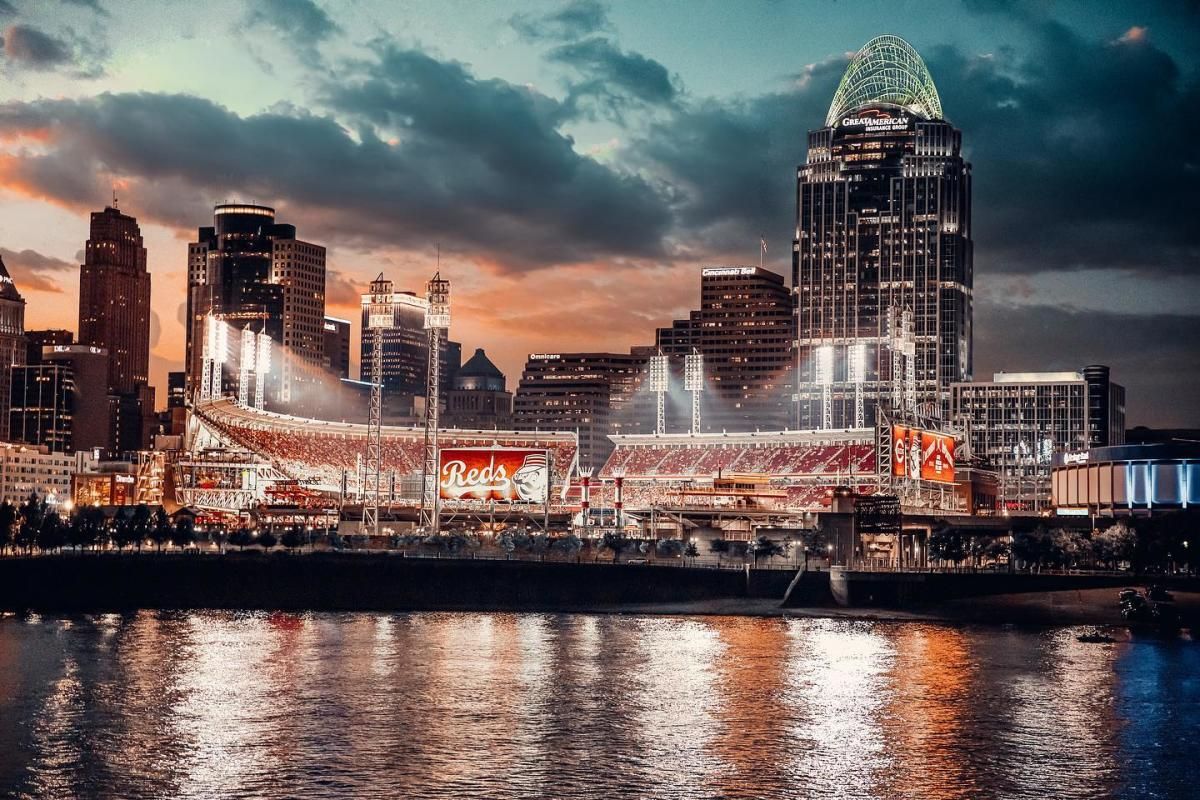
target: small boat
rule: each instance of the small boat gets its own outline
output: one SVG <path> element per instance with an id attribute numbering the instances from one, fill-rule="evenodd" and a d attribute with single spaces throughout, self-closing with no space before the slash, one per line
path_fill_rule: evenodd
<path id="1" fill-rule="evenodd" d="M 1076 640 L 1082 643 L 1115 643 L 1116 639 L 1099 631 L 1092 631 L 1087 633 L 1078 635 Z"/>

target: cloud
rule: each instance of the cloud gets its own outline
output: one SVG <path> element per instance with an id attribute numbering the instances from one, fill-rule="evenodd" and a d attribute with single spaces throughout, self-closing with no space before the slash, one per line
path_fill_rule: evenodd
<path id="1" fill-rule="evenodd" d="M 528 269 L 618 255 L 661 256 L 672 217 L 656 187 L 638 175 L 604 165 L 574 150 L 574 141 L 560 130 L 561 105 L 555 100 L 501 80 L 479 80 L 460 64 L 440 61 L 416 51 L 379 46 L 378 60 L 326 87 L 326 100 L 354 130 L 329 117 L 282 109 L 243 117 L 207 100 L 185 95 L 130 93 L 0 104 L 0 157 L 0 186 L 81 209 L 103 201 L 114 179 L 128 183 L 124 193 L 148 219 L 186 229 L 206 219 L 200 208 L 212 200 L 239 196 L 273 202 L 304 223 L 306 237 L 364 247 L 389 246 L 424 248 L 439 240 L 447 250 L 499 269 Z"/>
<path id="2" fill-rule="evenodd" d="M 333 269 L 326 269 L 325 296 L 327 306 L 351 306 L 356 307 L 361 304 L 361 296 L 366 287 L 344 272 Z"/>
<path id="3" fill-rule="evenodd" d="M 58 293 L 64 291 L 59 281 L 77 271 L 78 265 L 28 249 L 15 251 L 0 246 L 0 259 L 4 263 L 18 290 L 22 292 L 35 291 Z"/>
<path id="4" fill-rule="evenodd" d="M 81 7 L 92 11 L 99 16 L 106 17 L 110 16 L 109 12 L 104 8 L 98 0 L 64 0 L 65 3 Z"/>
<path id="5" fill-rule="evenodd" d="M 317 45 L 341 31 L 340 26 L 334 22 L 327 12 L 311 0 L 255 0 L 246 18 L 249 25 L 262 25 L 273 29 L 289 42 L 315 54 Z"/>
<path id="6" fill-rule="evenodd" d="M 621 119 L 623 110 L 631 104 L 638 106 L 664 106 L 672 104 L 677 98 L 678 90 L 667 69 L 659 62 L 634 52 L 623 52 L 606 38 L 591 38 L 562 45 L 550 51 L 546 57 L 551 61 L 568 66 L 584 77 L 582 82 L 571 84 L 566 105 L 574 114 L 580 106 L 592 101 L 617 119 Z"/>
<path id="7" fill-rule="evenodd" d="M 15 7 L 7 0 L 0 0 L 0 18 L 8 16 L 16 16 L 17 12 Z"/>
<path id="8" fill-rule="evenodd" d="M 975 374 L 977 379 L 989 379 L 995 371 L 1076 370 L 1086 365 L 1100 363 L 1112 367 L 1112 380 L 1127 386 L 1127 415 L 1130 426 L 1141 424 L 1163 427 L 1192 427 L 1200 416 L 1200 363 L 1196 358 L 1200 317 L 1190 315 L 1158 314 L 1129 314 L 1116 311 L 1073 311 L 1050 305 L 1019 305 L 985 302 L 976 304 L 975 330 L 992 332 L 990 336 L 976 336 Z"/>
<path id="9" fill-rule="evenodd" d="M 28 25 L 14 24 L 6 28 L 0 38 L 0 50 L 3 54 L 5 63 L 21 69 L 36 71 L 49 71 L 66 69 L 78 77 L 93 78 L 103 74 L 103 65 L 110 53 L 102 36 L 86 37 L 79 36 L 70 28 L 64 29 L 64 36 L 57 36 Z"/>
<path id="10" fill-rule="evenodd" d="M 4 56 L 7 62 L 35 70 L 52 70 L 64 65 L 74 63 L 74 57 L 70 45 L 63 40 L 27 25 L 13 24 L 5 30 L 2 39 Z"/>
<path id="11" fill-rule="evenodd" d="M 569 41 L 582 38 L 598 32 L 611 31 L 612 27 L 607 15 L 606 7 L 595 0 L 574 0 L 557 11 L 546 14 L 517 14 L 510 18 L 510 24 L 523 39 L 533 42 L 542 41 Z"/>

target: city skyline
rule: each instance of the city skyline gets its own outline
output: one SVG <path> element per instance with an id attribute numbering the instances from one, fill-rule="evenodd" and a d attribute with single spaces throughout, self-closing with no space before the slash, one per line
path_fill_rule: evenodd
<path id="1" fill-rule="evenodd" d="M 328 313 L 354 319 L 360 294 L 381 268 L 398 290 L 421 291 L 441 244 L 443 272 L 455 282 L 454 340 L 486 349 L 512 381 L 530 352 L 628 350 L 695 306 L 700 268 L 756 262 L 760 234 L 767 242 L 766 268 L 789 274 L 795 166 L 803 163 L 807 132 L 820 128 L 850 53 L 879 32 L 905 35 L 925 58 L 975 173 L 976 380 L 1001 370 L 1071 369 L 1104 362 L 1129 389 L 1129 424 L 1189 425 L 1200 407 L 1194 351 L 1196 239 L 1185 218 L 1183 192 L 1139 167 L 1146 151 L 1186 175 L 1186 132 L 1195 116 L 1196 64 L 1181 32 L 1186 9 L 1062 5 L 1046 17 L 1032 5 L 947 5 L 942 26 L 928 26 L 934 11 L 886 10 L 827 20 L 830 4 L 749 5 L 732 27 L 728 10 L 705 4 L 690 22 L 699 40 L 741 57 L 723 73 L 654 27 L 661 9 L 582 2 L 492 12 L 450 36 L 430 7 L 402 15 L 365 2 L 359 15 L 310 3 L 221 4 L 217 20 L 244 49 L 202 78 L 189 71 L 199 63 L 197 21 L 184 12 L 151 35 L 134 25 L 127 40 L 112 34 L 138 14 L 138 2 L 51 14 L 0 3 L 6 94 L 0 101 L 0 253 L 27 301 L 26 328 L 73 327 L 74 291 L 88 216 L 117 196 L 142 227 L 154 280 L 151 376 L 165 398 L 165 371 L 182 367 L 184 331 L 180 317 L 189 241 L 221 200 L 266 202 L 329 252 Z M 791 34 L 787 49 L 754 46 Z"/>

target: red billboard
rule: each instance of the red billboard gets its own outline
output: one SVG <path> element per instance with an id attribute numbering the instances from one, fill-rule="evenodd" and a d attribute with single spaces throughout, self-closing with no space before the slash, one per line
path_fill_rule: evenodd
<path id="1" fill-rule="evenodd" d="M 892 476 L 953 484 L 955 480 L 955 463 L 954 459 L 955 439 L 949 435 L 894 424 L 892 431 Z"/>
<path id="2" fill-rule="evenodd" d="M 542 504 L 547 500 L 550 483 L 548 451 L 538 449 L 466 447 L 462 448 L 444 448 L 439 451 L 439 494 L 442 499 Z"/>
<path id="3" fill-rule="evenodd" d="M 954 438 L 948 435 L 926 431 L 921 431 L 920 437 L 921 443 L 921 478 L 928 481 L 947 483 L 955 483 L 955 460 L 954 456 L 955 442 Z"/>

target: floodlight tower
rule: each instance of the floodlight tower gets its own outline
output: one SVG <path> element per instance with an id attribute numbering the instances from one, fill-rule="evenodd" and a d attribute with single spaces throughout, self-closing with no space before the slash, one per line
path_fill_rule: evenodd
<path id="1" fill-rule="evenodd" d="M 584 536 L 587 537 L 590 524 L 590 480 L 593 472 L 591 468 L 580 468 L 579 473 L 581 484 L 581 506 L 582 526 L 584 529 Z"/>
<path id="2" fill-rule="evenodd" d="M 202 375 L 199 396 L 201 400 L 220 398 L 222 391 L 222 368 L 227 359 L 228 345 L 228 325 L 211 313 L 205 317 L 204 325 L 205 335 L 202 362 Z"/>
<path id="3" fill-rule="evenodd" d="M 818 347 L 816 351 L 815 374 L 817 384 L 822 388 L 822 429 L 832 429 L 832 391 L 834 350 L 832 345 L 825 344 Z"/>
<path id="4" fill-rule="evenodd" d="M 848 378 L 853 385 L 854 393 L 854 400 L 855 428 L 863 428 L 865 424 L 864 397 L 865 368 L 866 364 L 866 345 L 861 342 L 856 342 L 848 347 Z"/>
<path id="5" fill-rule="evenodd" d="M 241 353 L 239 363 L 238 398 L 238 403 L 243 407 L 248 407 L 250 403 L 250 386 L 251 366 L 255 359 L 255 336 L 248 324 L 241 330 Z"/>
<path id="6" fill-rule="evenodd" d="M 699 435 L 701 427 L 701 396 L 703 391 L 704 381 L 703 355 L 697 348 L 693 348 L 691 353 L 685 355 L 685 365 L 684 376 L 685 390 L 691 393 L 692 405 L 692 416 L 691 431 L 693 436 Z"/>
<path id="7" fill-rule="evenodd" d="M 888 309 L 888 328 L 887 335 L 891 358 L 892 385 L 891 389 L 893 410 L 897 411 L 906 410 L 910 412 L 915 410 L 916 402 L 914 321 L 912 311 L 906 308 L 902 310 L 893 306 Z"/>
<path id="8" fill-rule="evenodd" d="M 421 516 L 421 524 L 430 534 L 437 535 L 439 531 L 440 517 L 438 482 L 438 434 L 440 391 L 440 367 L 442 342 L 450 323 L 450 285 L 448 280 L 440 278 L 440 269 L 427 284 L 427 307 L 424 325 L 428 332 L 428 360 L 425 417 L 425 438 Z"/>
<path id="9" fill-rule="evenodd" d="M 669 389 L 669 358 L 659 350 L 656 356 L 651 356 L 649 366 L 649 378 L 650 390 L 656 394 L 656 423 L 655 432 L 660 435 L 665 433 L 665 397 Z"/>
<path id="10" fill-rule="evenodd" d="M 269 334 L 261 332 L 256 335 L 257 341 L 255 355 L 255 381 L 254 408 L 260 410 L 264 408 L 264 393 L 266 381 L 271 368 L 272 340 Z"/>
<path id="11" fill-rule="evenodd" d="M 372 343 L 371 360 L 371 392 L 369 406 L 362 521 L 361 531 L 368 535 L 379 535 L 379 518 L 380 485 L 382 462 L 382 400 L 383 382 L 382 367 L 383 345 L 383 331 L 394 326 L 394 319 L 390 281 L 385 281 L 381 273 L 371 285 L 371 292 L 366 297 L 368 328 L 363 335 L 369 335 Z"/>

